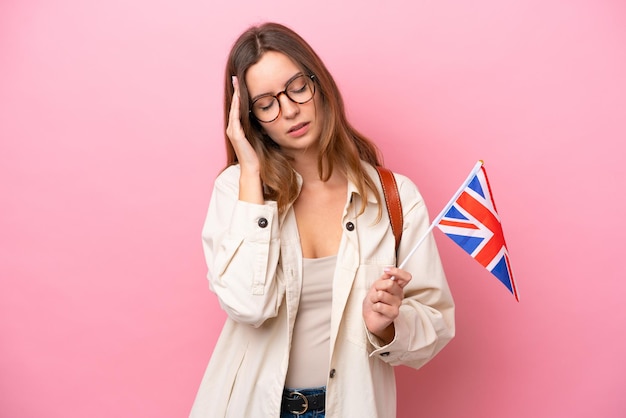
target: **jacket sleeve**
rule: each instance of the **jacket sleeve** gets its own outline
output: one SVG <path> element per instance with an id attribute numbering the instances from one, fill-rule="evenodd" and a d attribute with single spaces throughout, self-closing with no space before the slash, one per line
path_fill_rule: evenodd
<path id="1" fill-rule="evenodd" d="M 368 337 L 373 347 L 369 356 L 377 356 L 382 360 L 392 365 L 404 365 L 415 368 L 420 368 L 436 355 L 455 336 L 454 304 L 437 249 L 432 231 L 403 268 L 412 275 L 412 279 L 404 289 L 404 296 L 399 315 L 394 322 L 395 332 L 394 341 L 382 347 L 377 337 L 368 332 Z M 408 178 L 396 174 L 403 210 L 404 221 L 402 237 L 398 254 L 398 264 L 402 262 L 418 240 L 423 236 L 430 224 L 427 209 L 421 196 L 415 185 Z"/>
<path id="2" fill-rule="evenodd" d="M 280 252 L 279 224 L 276 202 L 267 202 L 262 205 L 238 201 L 239 175 L 239 166 L 231 166 L 219 175 L 215 181 L 214 187 L 202 233 L 203 247 L 207 265 L 210 288 L 217 296 L 221 306 L 232 320 L 258 327 L 266 320 L 276 316 L 285 290 L 284 283 L 277 266 Z"/>

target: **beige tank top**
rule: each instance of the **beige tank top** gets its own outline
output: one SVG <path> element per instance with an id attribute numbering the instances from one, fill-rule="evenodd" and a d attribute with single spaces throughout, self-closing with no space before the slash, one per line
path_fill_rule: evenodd
<path id="1" fill-rule="evenodd" d="M 312 388 L 326 385 L 328 374 L 330 351 L 330 328 L 332 297 L 332 285 L 337 256 L 319 258 L 303 260 L 303 283 L 299 306 L 295 322 L 288 369 L 285 386 L 292 389 L 305 388 Z"/>

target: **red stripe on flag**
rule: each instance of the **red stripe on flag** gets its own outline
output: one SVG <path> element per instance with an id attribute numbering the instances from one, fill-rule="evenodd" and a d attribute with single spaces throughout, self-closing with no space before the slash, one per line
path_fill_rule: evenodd
<path id="1" fill-rule="evenodd" d="M 474 224 L 467 222 L 451 221 L 443 219 L 438 223 L 441 225 L 449 226 L 454 227 L 458 227 L 470 229 L 480 229 Z"/>
<path id="2" fill-rule="evenodd" d="M 474 257 L 479 263 L 485 267 L 491 262 L 505 244 L 501 225 L 497 218 L 482 204 L 466 192 L 463 192 L 457 201 L 458 204 L 480 222 L 494 234 L 478 254 Z"/>

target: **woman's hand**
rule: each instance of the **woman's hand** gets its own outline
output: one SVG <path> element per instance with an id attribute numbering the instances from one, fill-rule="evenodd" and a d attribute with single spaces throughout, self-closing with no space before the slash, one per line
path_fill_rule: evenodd
<path id="1" fill-rule="evenodd" d="M 226 133 L 233 147 L 240 165 L 241 172 L 240 183 L 239 199 L 246 202 L 262 204 L 264 202 L 260 177 L 260 163 L 257 154 L 247 139 L 241 125 L 240 114 L 240 104 L 239 85 L 237 77 L 233 76 L 232 80 L 233 84 L 234 90 L 229 113 L 229 120 Z"/>
<path id="2" fill-rule="evenodd" d="M 233 75 L 232 79 L 234 90 L 229 113 L 229 122 L 226 131 L 226 133 L 234 149 L 242 169 L 254 171 L 259 171 L 260 164 L 256 153 L 246 137 L 240 121 L 240 96 L 238 78 Z"/>
<path id="3" fill-rule="evenodd" d="M 404 295 L 403 289 L 411 279 L 411 274 L 406 271 L 393 267 L 389 268 L 385 268 L 384 273 L 378 280 L 373 283 L 363 302 L 363 317 L 368 330 L 379 338 L 386 344 L 390 343 L 393 339 L 395 335 L 395 330 L 392 322 L 397 318 Z"/>

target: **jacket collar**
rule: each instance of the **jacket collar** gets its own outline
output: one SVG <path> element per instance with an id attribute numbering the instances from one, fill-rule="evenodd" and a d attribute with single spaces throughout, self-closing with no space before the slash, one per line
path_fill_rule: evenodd
<path id="1" fill-rule="evenodd" d="M 375 183 L 378 178 L 378 175 L 375 167 L 364 161 L 360 161 L 362 166 L 369 176 L 373 179 Z M 355 184 L 348 178 L 348 197 L 349 195 L 351 200 L 354 193 L 355 194 L 361 197 L 361 195 L 358 190 Z M 377 203 L 376 196 L 372 193 L 367 193 L 367 199 L 368 203 Z"/>

